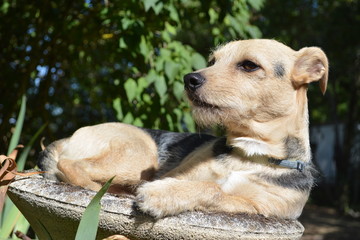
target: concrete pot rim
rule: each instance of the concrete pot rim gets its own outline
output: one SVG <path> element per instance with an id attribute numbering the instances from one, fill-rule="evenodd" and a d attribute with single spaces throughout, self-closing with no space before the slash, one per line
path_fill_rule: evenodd
<path id="1" fill-rule="evenodd" d="M 134 197 L 130 195 L 117 196 L 110 194 L 105 194 L 101 201 L 102 209 L 100 216 L 100 220 L 99 229 L 110 234 L 116 233 L 132 237 L 138 239 L 159 239 L 195 239 L 190 236 L 199 236 L 199 239 L 222 239 L 225 235 L 227 239 L 299 239 L 302 235 L 304 228 L 298 221 L 292 220 L 269 218 L 259 215 L 213 213 L 195 212 L 188 212 L 154 221 L 151 217 L 142 214 L 133 210 L 132 206 Z M 41 211 L 50 211 L 55 217 L 70 217 L 77 223 L 80 219 L 83 211 L 95 194 L 95 192 L 67 184 L 53 181 L 45 179 L 40 176 L 34 177 L 25 177 L 18 178 L 10 184 L 8 193 L 10 197 L 17 206 L 25 201 L 29 204 L 41 210 L 33 213 L 24 213 L 25 217 L 29 219 L 42 217 L 40 216 L 26 216 L 30 214 L 35 215 L 42 215 Z"/>

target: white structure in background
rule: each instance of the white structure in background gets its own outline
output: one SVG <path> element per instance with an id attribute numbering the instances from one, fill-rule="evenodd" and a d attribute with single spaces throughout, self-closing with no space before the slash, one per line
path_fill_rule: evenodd
<path id="1" fill-rule="evenodd" d="M 329 184 L 335 183 L 336 179 L 336 170 L 335 155 L 336 131 L 336 127 L 333 123 L 328 125 L 312 126 L 310 132 L 310 139 L 313 149 L 313 158 L 314 162 L 317 166 L 322 176 L 322 180 Z M 353 145 L 351 150 L 350 163 L 350 169 L 349 174 L 356 173 L 354 170 L 359 168 L 360 162 L 360 124 L 358 124 L 356 130 L 357 134 L 355 137 Z M 344 139 L 344 125 L 339 123 L 338 128 L 338 135 L 339 147 L 341 147 Z M 354 181 L 358 181 L 357 179 Z M 360 184 L 360 182 L 356 184 Z"/>
<path id="2" fill-rule="evenodd" d="M 319 170 L 323 180 L 327 183 L 333 183 L 336 179 L 336 166 L 334 157 L 335 151 L 335 144 L 336 138 L 335 129 L 336 125 L 330 124 L 332 125 L 325 125 L 315 126 L 311 127 L 310 136 L 310 140 L 313 147 L 313 159 Z M 342 123 L 338 125 L 339 140 L 340 144 L 343 142 L 343 131 L 344 127 Z"/>

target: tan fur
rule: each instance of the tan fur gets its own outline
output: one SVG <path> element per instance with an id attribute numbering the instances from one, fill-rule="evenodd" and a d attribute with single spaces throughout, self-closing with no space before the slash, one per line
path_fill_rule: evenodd
<path id="1" fill-rule="evenodd" d="M 58 168 L 60 172 L 58 177 L 67 182 L 87 188 L 95 190 L 99 190 L 103 184 L 112 177 L 116 176 L 112 183 L 115 185 L 120 185 L 125 186 L 138 184 L 145 180 L 150 180 L 153 176 L 158 166 L 157 161 L 157 148 L 151 137 L 139 129 L 133 126 L 123 124 L 111 123 L 106 123 L 95 126 L 80 128 L 72 136 L 63 146 L 59 156 Z"/>
<path id="2" fill-rule="evenodd" d="M 270 148 L 269 152 L 270 156 L 282 159 L 284 155 L 281 142 L 284 136 L 290 135 L 305 139 L 308 143 L 308 113 L 306 91 L 307 83 L 322 80 L 321 88 L 324 93 L 327 80 L 328 63 L 325 55 L 320 49 L 315 47 L 303 49 L 297 52 L 278 42 L 271 40 L 247 40 L 238 42 L 231 42 L 213 53 L 212 58 L 218 59 L 214 66 L 198 71 L 209 80 L 200 90 L 199 94 L 202 101 L 220 107 L 212 110 L 200 108 L 193 106 L 193 111 L 195 119 L 204 125 L 215 124 L 221 124 L 227 128 L 229 144 L 235 137 L 249 137 L 266 142 Z M 234 67 L 237 63 L 247 59 L 259 64 L 263 67 L 258 72 L 248 73 L 239 71 Z M 278 78 L 272 75 L 272 68 L 278 61 L 282 61 L 286 70 L 283 78 Z M 312 62 L 316 63 L 318 68 L 310 68 Z"/>
<path id="3" fill-rule="evenodd" d="M 327 84 L 328 64 L 325 54 L 318 48 L 312 47 L 295 51 L 275 40 L 246 40 L 231 42 L 216 49 L 210 58 L 216 61 L 214 65 L 198 71 L 207 81 L 193 93 L 202 104 L 191 102 L 194 117 L 199 124 L 207 126 L 217 124 L 224 126 L 227 131 L 227 143 L 235 149 L 220 160 L 213 156 L 214 141 L 209 142 L 186 157 L 180 165 L 157 180 L 143 184 L 136 191 L 138 205 L 141 210 L 157 217 L 175 214 L 185 211 L 197 210 L 234 213 L 239 212 L 253 213 L 286 218 L 298 218 L 310 192 L 275 184 L 261 176 L 265 175 L 275 179 L 298 170 L 269 165 L 268 158 L 285 159 L 290 153 L 283 140 L 290 136 L 298 140 L 303 152 L 300 161 L 310 162 L 311 158 L 310 154 L 308 130 L 308 113 L 306 92 L 308 83 L 319 80 L 321 89 L 324 94 Z M 98 191 L 102 183 L 116 175 L 114 182 L 119 185 L 137 185 L 143 180 L 150 180 L 152 171 L 158 169 L 156 145 L 153 140 L 140 129 L 124 124 L 104 124 L 80 129 L 71 137 L 62 143 L 58 159 L 59 176 L 65 181 Z M 246 60 L 252 61 L 261 67 L 257 70 L 249 73 L 238 68 L 238 64 Z"/>

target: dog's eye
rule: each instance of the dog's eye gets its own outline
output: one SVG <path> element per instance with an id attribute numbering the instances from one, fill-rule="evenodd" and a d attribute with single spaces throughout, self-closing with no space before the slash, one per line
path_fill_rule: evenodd
<path id="1" fill-rule="evenodd" d="M 260 66 L 251 61 L 247 60 L 244 61 L 239 63 L 238 62 L 238 67 L 242 70 L 246 71 L 247 72 L 252 72 L 257 70 L 261 67 Z"/>
<path id="2" fill-rule="evenodd" d="M 215 64 L 215 58 L 213 58 L 208 62 L 208 66 L 211 66 Z"/>

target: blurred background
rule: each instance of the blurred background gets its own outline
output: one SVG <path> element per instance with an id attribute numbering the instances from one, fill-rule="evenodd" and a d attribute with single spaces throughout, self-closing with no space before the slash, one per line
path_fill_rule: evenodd
<path id="1" fill-rule="evenodd" d="M 27 100 L 26 116 L 21 140 L 25 145 L 40 127 L 47 124 L 41 135 L 45 137 L 45 145 L 56 139 L 68 136 L 76 129 L 83 126 L 112 121 L 119 121 L 143 127 L 179 131 L 199 131 L 191 117 L 189 107 L 184 98 L 182 75 L 206 66 L 208 53 L 218 45 L 234 39 L 269 38 L 278 40 L 297 50 L 306 46 L 319 46 L 326 52 L 330 63 L 329 88 L 323 97 L 316 83 L 309 87 L 309 101 L 313 158 L 320 171 L 320 177 L 301 220 L 307 229 L 304 239 L 354 239 L 359 238 L 360 196 L 360 44 L 360 4 L 358 0 L 185 0 L 60 1 L 46 1 L 1 0 L 0 8 L 0 154 L 6 153 L 19 111 L 21 97 L 26 94 Z M 34 168 L 40 147 L 39 140 L 34 146 L 26 168 Z"/>

